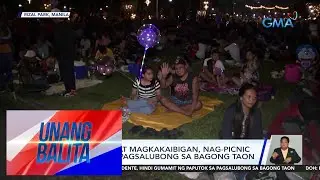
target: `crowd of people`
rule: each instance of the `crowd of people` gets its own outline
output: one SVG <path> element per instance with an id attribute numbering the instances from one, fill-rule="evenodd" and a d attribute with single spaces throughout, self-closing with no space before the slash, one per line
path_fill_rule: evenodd
<path id="1" fill-rule="evenodd" d="M 160 22 L 154 21 L 159 25 L 162 32 L 161 46 L 179 45 L 187 47 L 185 51 L 171 64 L 165 61 L 159 68 L 157 73 L 151 66 L 143 66 L 141 79 L 136 79 L 132 86 L 132 91 L 129 98 L 123 97 L 124 112 L 152 114 L 159 102 L 170 111 L 176 112 L 188 116 L 202 108 L 202 102 L 198 99 L 203 86 L 211 85 L 224 88 L 232 84 L 237 88 L 239 97 L 236 102 L 231 105 L 226 109 L 221 130 L 221 138 L 228 139 L 252 139 L 263 138 L 262 115 L 257 103 L 257 88 L 261 85 L 260 72 L 266 60 L 277 62 L 285 60 L 295 61 L 295 50 L 299 44 L 311 44 L 319 50 L 319 41 L 317 32 L 308 32 L 309 22 L 298 21 L 293 29 L 264 29 L 253 21 L 244 23 L 240 20 L 231 18 L 218 21 L 210 21 L 205 19 L 198 22 L 178 22 L 179 29 L 172 33 L 167 25 L 169 21 Z M 58 69 L 59 75 L 64 83 L 66 91 L 61 95 L 68 97 L 76 95 L 76 87 L 74 73 L 74 63 L 75 59 L 98 61 L 107 56 L 112 58 L 116 67 L 120 69 L 131 62 L 139 63 L 139 54 L 141 50 L 136 40 L 136 32 L 141 22 L 101 16 L 82 16 L 75 14 L 69 20 L 57 19 L 52 21 L 16 19 L 12 21 L 0 20 L 0 55 L 1 89 L 5 88 L 6 83 L 12 78 L 12 67 L 18 69 L 20 77 L 25 84 L 31 83 L 34 79 L 34 74 L 43 74 L 47 77 Z M 202 70 L 198 74 L 193 67 L 193 63 L 202 62 Z M 170 97 L 162 95 L 161 90 L 170 88 Z M 236 66 L 239 70 L 235 73 L 231 73 L 230 66 Z M 319 85 L 314 91 L 314 95 L 318 94 Z M 124 113 L 124 122 L 128 117 L 128 113 Z M 319 81 L 318 77 L 314 74 L 314 80 Z"/>

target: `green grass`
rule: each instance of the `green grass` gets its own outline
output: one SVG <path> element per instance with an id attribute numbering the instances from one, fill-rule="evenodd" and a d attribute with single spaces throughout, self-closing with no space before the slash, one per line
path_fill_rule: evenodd
<path id="1" fill-rule="evenodd" d="M 26 101 L 36 101 L 44 105 L 43 107 L 35 109 L 100 109 L 106 103 L 118 99 L 121 95 L 128 96 L 131 90 L 131 81 L 116 72 L 112 77 L 105 79 L 103 83 L 93 87 L 81 90 L 79 90 L 79 95 L 71 98 L 65 98 L 57 96 L 27 95 L 23 96 Z M 218 98 L 225 103 L 203 118 L 184 125 L 179 128 L 185 134 L 180 138 L 187 139 L 212 139 L 217 138 L 223 117 L 224 111 L 229 105 L 235 101 L 236 97 L 203 92 L 202 95 Z M 267 63 L 264 67 L 262 78 L 265 83 L 272 85 L 277 88 L 277 93 L 275 99 L 265 103 L 262 106 L 263 123 L 264 127 L 268 126 L 278 112 L 279 112 L 287 105 L 287 97 L 293 85 L 286 84 L 283 80 L 272 80 L 270 77 L 270 71 L 276 68 L 281 69 L 284 64 L 278 64 L 275 68 L 275 64 Z M 137 173 L 125 173 L 125 176 L 120 179 L 156 179 L 162 180 L 177 179 L 183 179 L 185 178 L 176 173 L 162 173 L 141 172 Z M 3 95 L 0 98 L 0 120 L 5 121 L 5 115 L 4 111 L 8 109 L 31 109 L 29 103 L 13 102 L 9 96 Z M 140 137 L 129 134 L 128 132 L 132 125 L 128 123 L 123 125 L 123 139 L 135 139 Z M 165 57 L 164 60 L 171 60 L 178 54 L 176 50 L 170 49 L 163 53 L 161 57 Z M 194 68 L 199 70 L 199 63 Z M 120 178 L 109 178 L 111 179 L 118 179 Z M 109 179 L 107 178 L 100 178 L 103 179 Z"/>

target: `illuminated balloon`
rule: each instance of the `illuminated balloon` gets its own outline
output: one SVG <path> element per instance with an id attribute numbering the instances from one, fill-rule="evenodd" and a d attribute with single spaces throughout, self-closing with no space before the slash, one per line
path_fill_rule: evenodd
<path id="1" fill-rule="evenodd" d="M 112 58 L 108 56 L 105 56 L 100 62 L 99 60 L 99 64 L 103 64 L 109 66 L 114 66 L 114 62 Z"/>
<path id="2" fill-rule="evenodd" d="M 113 61 L 110 57 L 106 56 L 107 57 L 104 57 L 101 61 L 97 62 L 96 69 L 98 73 L 104 76 L 108 76 L 112 75 L 112 74 L 114 71 L 115 66 L 114 65 Z"/>
<path id="3" fill-rule="evenodd" d="M 102 75 L 105 76 L 111 76 L 114 70 L 114 67 L 110 66 L 102 65 L 97 65 L 97 72 Z"/>
<path id="4" fill-rule="evenodd" d="M 151 24 L 145 24 L 138 30 L 137 37 L 138 42 L 146 49 L 151 48 L 158 44 L 160 40 L 160 33 L 159 29 L 155 26 Z"/>
<path id="5" fill-rule="evenodd" d="M 106 66 L 105 72 L 104 75 L 107 76 L 111 76 L 114 70 L 114 68 L 110 66 Z"/>

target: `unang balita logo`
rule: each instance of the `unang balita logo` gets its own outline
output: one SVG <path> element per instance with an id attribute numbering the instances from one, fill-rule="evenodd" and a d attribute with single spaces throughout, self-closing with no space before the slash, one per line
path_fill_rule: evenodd
<path id="1" fill-rule="evenodd" d="M 262 21 L 262 25 L 266 28 L 285 28 L 289 27 L 293 28 L 294 26 L 292 21 L 296 20 L 298 17 L 298 13 L 295 11 L 294 10 L 292 17 L 290 15 L 289 18 L 264 18 Z"/>

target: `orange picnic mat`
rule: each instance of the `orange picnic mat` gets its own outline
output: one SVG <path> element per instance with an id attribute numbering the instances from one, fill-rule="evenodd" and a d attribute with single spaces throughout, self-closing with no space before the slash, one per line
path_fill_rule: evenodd
<path id="1" fill-rule="evenodd" d="M 148 128 L 152 128 L 159 131 L 165 128 L 169 130 L 180 127 L 184 124 L 192 122 L 194 120 L 199 119 L 205 116 L 210 112 L 214 111 L 215 107 L 222 104 L 223 102 L 217 99 L 203 96 L 200 96 L 199 98 L 203 105 L 202 109 L 201 109 L 193 114 L 192 118 L 175 112 L 168 112 L 164 106 L 160 105 L 156 108 L 155 112 L 150 115 L 139 113 L 133 113 L 130 115 L 129 122 L 135 125 L 139 125 Z M 102 109 L 105 110 L 118 110 L 122 105 L 121 99 L 105 104 Z"/>

